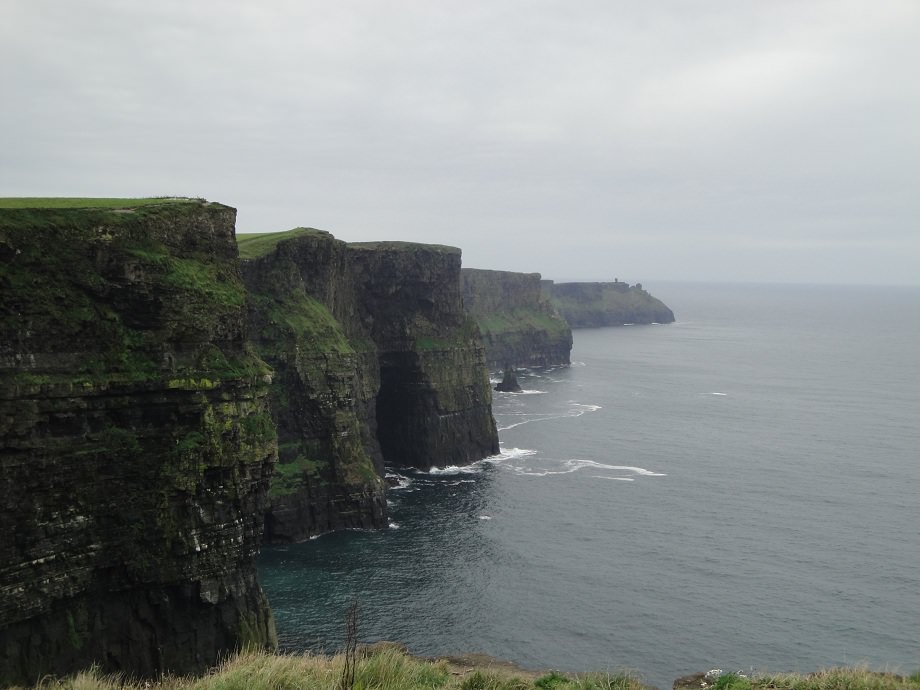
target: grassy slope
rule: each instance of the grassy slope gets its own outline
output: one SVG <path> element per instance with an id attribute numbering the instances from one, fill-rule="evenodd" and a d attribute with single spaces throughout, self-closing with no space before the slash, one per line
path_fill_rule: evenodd
<path id="1" fill-rule="evenodd" d="M 329 236 L 327 232 L 311 228 L 297 228 L 286 231 L 267 233 L 237 233 L 236 238 L 241 259 L 251 259 L 263 256 L 271 252 L 281 241 L 301 236 L 316 235 Z"/>
<path id="2" fill-rule="evenodd" d="M 508 670 L 502 667 L 472 667 L 450 663 L 446 660 L 428 661 L 411 657 L 394 648 L 384 648 L 366 657 L 359 657 L 351 687 L 355 690 L 530 690 L 646 690 L 638 679 L 626 673 L 573 675 L 550 672 L 542 675 Z M 67 690 L 138 690 L 153 688 L 167 690 L 343 690 L 341 682 L 345 660 L 343 656 L 279 655 L 257 652 L 245 652 L 226 661 L 204 678 L 165 678 L 156 683 L 126 682 L 117 677 L 105 676 L 91 670 L 60 681 L 47 679 L 36 688 L 61 688 Z M 809 675 L 755 675 L 751 679 L 729 673 L 713 680 L 708 686 L 715 690 L 920 690 L 920 673 L 908 677 L 868 672 L 863 668 L 829 670 Z"/>
<path id="3" fill-rule="evenodd" d="M 565 321 L 551 313 L 534 309 L 520 309 L 502 312 L 493 312 L 486 314 L 476 314 L 475 318 L 482 331 L 493 333 L 499 333 L 512 332 L 530 328 L 538 330 L 544 330 L 551 333 L 566 331 L 568 327 Z"/>

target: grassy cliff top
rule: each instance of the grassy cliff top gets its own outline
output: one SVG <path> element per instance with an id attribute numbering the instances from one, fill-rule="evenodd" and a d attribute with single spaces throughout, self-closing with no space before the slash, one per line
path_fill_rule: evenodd
<path id="1" fill-rule="evenodd" d="M 101 226 L 116 226 L 139 225 L 157 217 L 193 215 L 203 209 L 222 211 L 234 211 L 229 207 L 197 198 L 164 197 L 152 198 L 84 198 L 0 197 L 0 230 L 33 232 L 55 228 L 85 228 Z"/>
<path id="2" fill-rule="evenodd" d="M 330 233 L 312 228 L 297 228 L 286 231 L 265 233 L 237 233 L 236 236 L 240 257 L 244 259 L 251 259 L 260 257 L 268 254 L 275 249 L 279 242 L 293 238 L 307 236 L 333 238 Z"/>
<path id="3" fill-rule="evenodd" d="M 362 242 L 348 243 L 349 247 L 358 249 L 375 250 L 409 251 L 418 250 L 434 250 L 449 253 L 461 253 L 460 248 L 445 245 L 422 243 L 399 241 L 375 241 L 373 242 Z"/>
<path id="4" fill-rule="evenodd" d="M 60 197 L 0 197 L 0 209 L 91 209 L 96 208 L 119 209 L 130 209 L 140 206 L 170 204 L 175 203 L 203 203 L 203 199 L 180 197 L 119 198 L 82 198 Z"/>

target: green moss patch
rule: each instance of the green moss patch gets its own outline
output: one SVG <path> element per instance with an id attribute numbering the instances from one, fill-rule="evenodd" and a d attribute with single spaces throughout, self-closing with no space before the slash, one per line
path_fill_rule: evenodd
<path id="1" fill-rule="evenodd" d="M 303 455 L 299 455 L 290 462 L 276 464 L 270 487 L 270 496 L 275 497 L 282 497 L 296 494 L 311 483 L 321 480 L 322 474 L 328 470 L 328 463 L 321 460 L 311 459 Z"/>
<path id="2" fill-rule="evenodd" d="M 273 349 L 281 346 L 284 352 L 295 352 L 294 342 L 300 343 L 308 351 L 320 353 L 334 353 L 345 354 L 354 352 L 340 325 L 324 305 L 303 293 L 293 293 L 279 300 L 266 295 L 251 295 L 252 308 L 258 312 L 262 328 L 252 336 L 259 341 L 263 356 L 270 357 L 283 357 L 283 351 Z"/>

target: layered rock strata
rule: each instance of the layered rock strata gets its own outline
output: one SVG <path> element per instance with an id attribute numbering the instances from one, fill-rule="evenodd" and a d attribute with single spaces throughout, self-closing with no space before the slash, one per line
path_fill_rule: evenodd
<path id="1" fill-rule="evenodd" d="M 332 529 L 379 527 L 387 523 L 382 464 L 423 468 L 474 462 L 498 451 L 497 434 L 491 412 L 491 395 L 478 329 L 462 308 L 459 290 L 460 251 L 452 248 L 396 242 L 348 245 L 321 231 L 302 228 L 290 232 L 239 236 L 244 276 L 250 294 L 249 321 L 253 345 L 276 372 L 272 386 L 273 416 L 278 429 L 280 462 L 273 480 L 265 536 L 270 542 L 297 541 Z"/>
<path id="2" fill-rule="evenodd" d="M 0 209 L 0 525 L 0 684 L 31 683 L 46 674 L 64 674 L 97 662 L 103 669 L 141 675 L 198 672 L 215 663 L 221 655 L 247 644 L 274 646 L 274 623 L 253 567 L 276 453 L 275 433 L 268 409 L 268 368 L 245 346 L 244 295 L 234 239 L 235 210 L 216 204 L 186 200 L 115 208 Z"/>
<path id="3" fill-rule="evenodd" d="M 495 369 L 503 369 L 511 367 L 541 367 L 569 364 L 572 341 L 571 329 L 552 304 L 541 293 L 541 274 L 473 269 L 464 268 L 461 272 L 462 290 L 465 307 L 475 319 L 482 333 L 488 367 Z"/>
<path id="4" fill-rule="evenodd" d="M 548 283 L 544 280 L 544 293 L 550 296 L 554 305 L 572 328 L 615 326 L 630 324 L 673 323 L 675 315 L 666 305 L 643 289 L 641 283 L 632 286 L 624 282 Z"/>
<path id="5" fill-rule="evenodd" d="M 273 416 L 279 435 L 279 461 L 271 488 L 271 506 L 265 522 L 265 538 L 270 542 L 299 541 L 334 529 L 382 527 L 387 521 L 382 457 L 376 435 L 376 398 L 381 385 L 376 348 L 361 324 L 347 246 L 327 233 L 315 230 L 302 229 L 271 235 L 241 236 L 239 240 L 245 281 L 249 292 L 249 323 L 253 345 L 275 371 L 271 391 Z"/>

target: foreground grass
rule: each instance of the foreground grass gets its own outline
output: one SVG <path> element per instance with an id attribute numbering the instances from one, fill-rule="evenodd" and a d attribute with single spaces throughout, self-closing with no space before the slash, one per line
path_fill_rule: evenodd
<path id="1" fill-rule="evenodd" d="M 245 652 L 229 659 L 202 678 L 167 677 L 155 682 L 126 682 L 118 676 L 108 676 L 92 670 L 64 679 L 46 679 L 35 687 L 44 690 L 194 690 L 350 690 L 340 684 L 345 661 L 344 656 L 282 655 L 258 652 Z M 352 690 L 645 690 L 641 683 L 628 675 L 595 674 L 580 676 L 565 676 L 555 673 L 526 678 L 504 670 L 457 669 L 445 661 L 431 662 L 411 657 L 396 649 L 386 649 L 358 659 Z"/>
<path id="2" fill-rule="evenodd" d="M 44 690 L 198 690 L 631 690 L 647 690 L 637 678 L 628 674 L 600 674 L 570 675 L 553 672 L 541 675 L 486 668 L 460 668 L 444 660 L 433 662 L 414 658 L 394 648 L 386 648 L 358 659 L 352 687 L 342 686 L 343 656 L 283 655 L 259 652 L 245 652 L 230 658 L 206 676 L 199 678 L 168 677 L 156 682 L 127 682 L 116 676 L 107 676 L 91 670 L 66 679 L 46 679 L 35 687 Z M 907 677 L 873 672 L 859 668 L 831 669 L 808 675 L 759 675 L 749 678 L 734 674 L 726 674 L 710 682 L 707 687 L 713 690 L 920 690 L 920 673 Z"/>
<path id="3" fill-rule="evenodd" d="M 721 676 L 709 685 L 709 690 L 920 690 L 920 671 L 908 677 L 890 673 L 873 672 L 865 668 L 835 668 L 807 675 L 789 674 L 770 675 L 766 674 L 756 674 L 749 678 L 741 675 L 729 673 Z"/>

